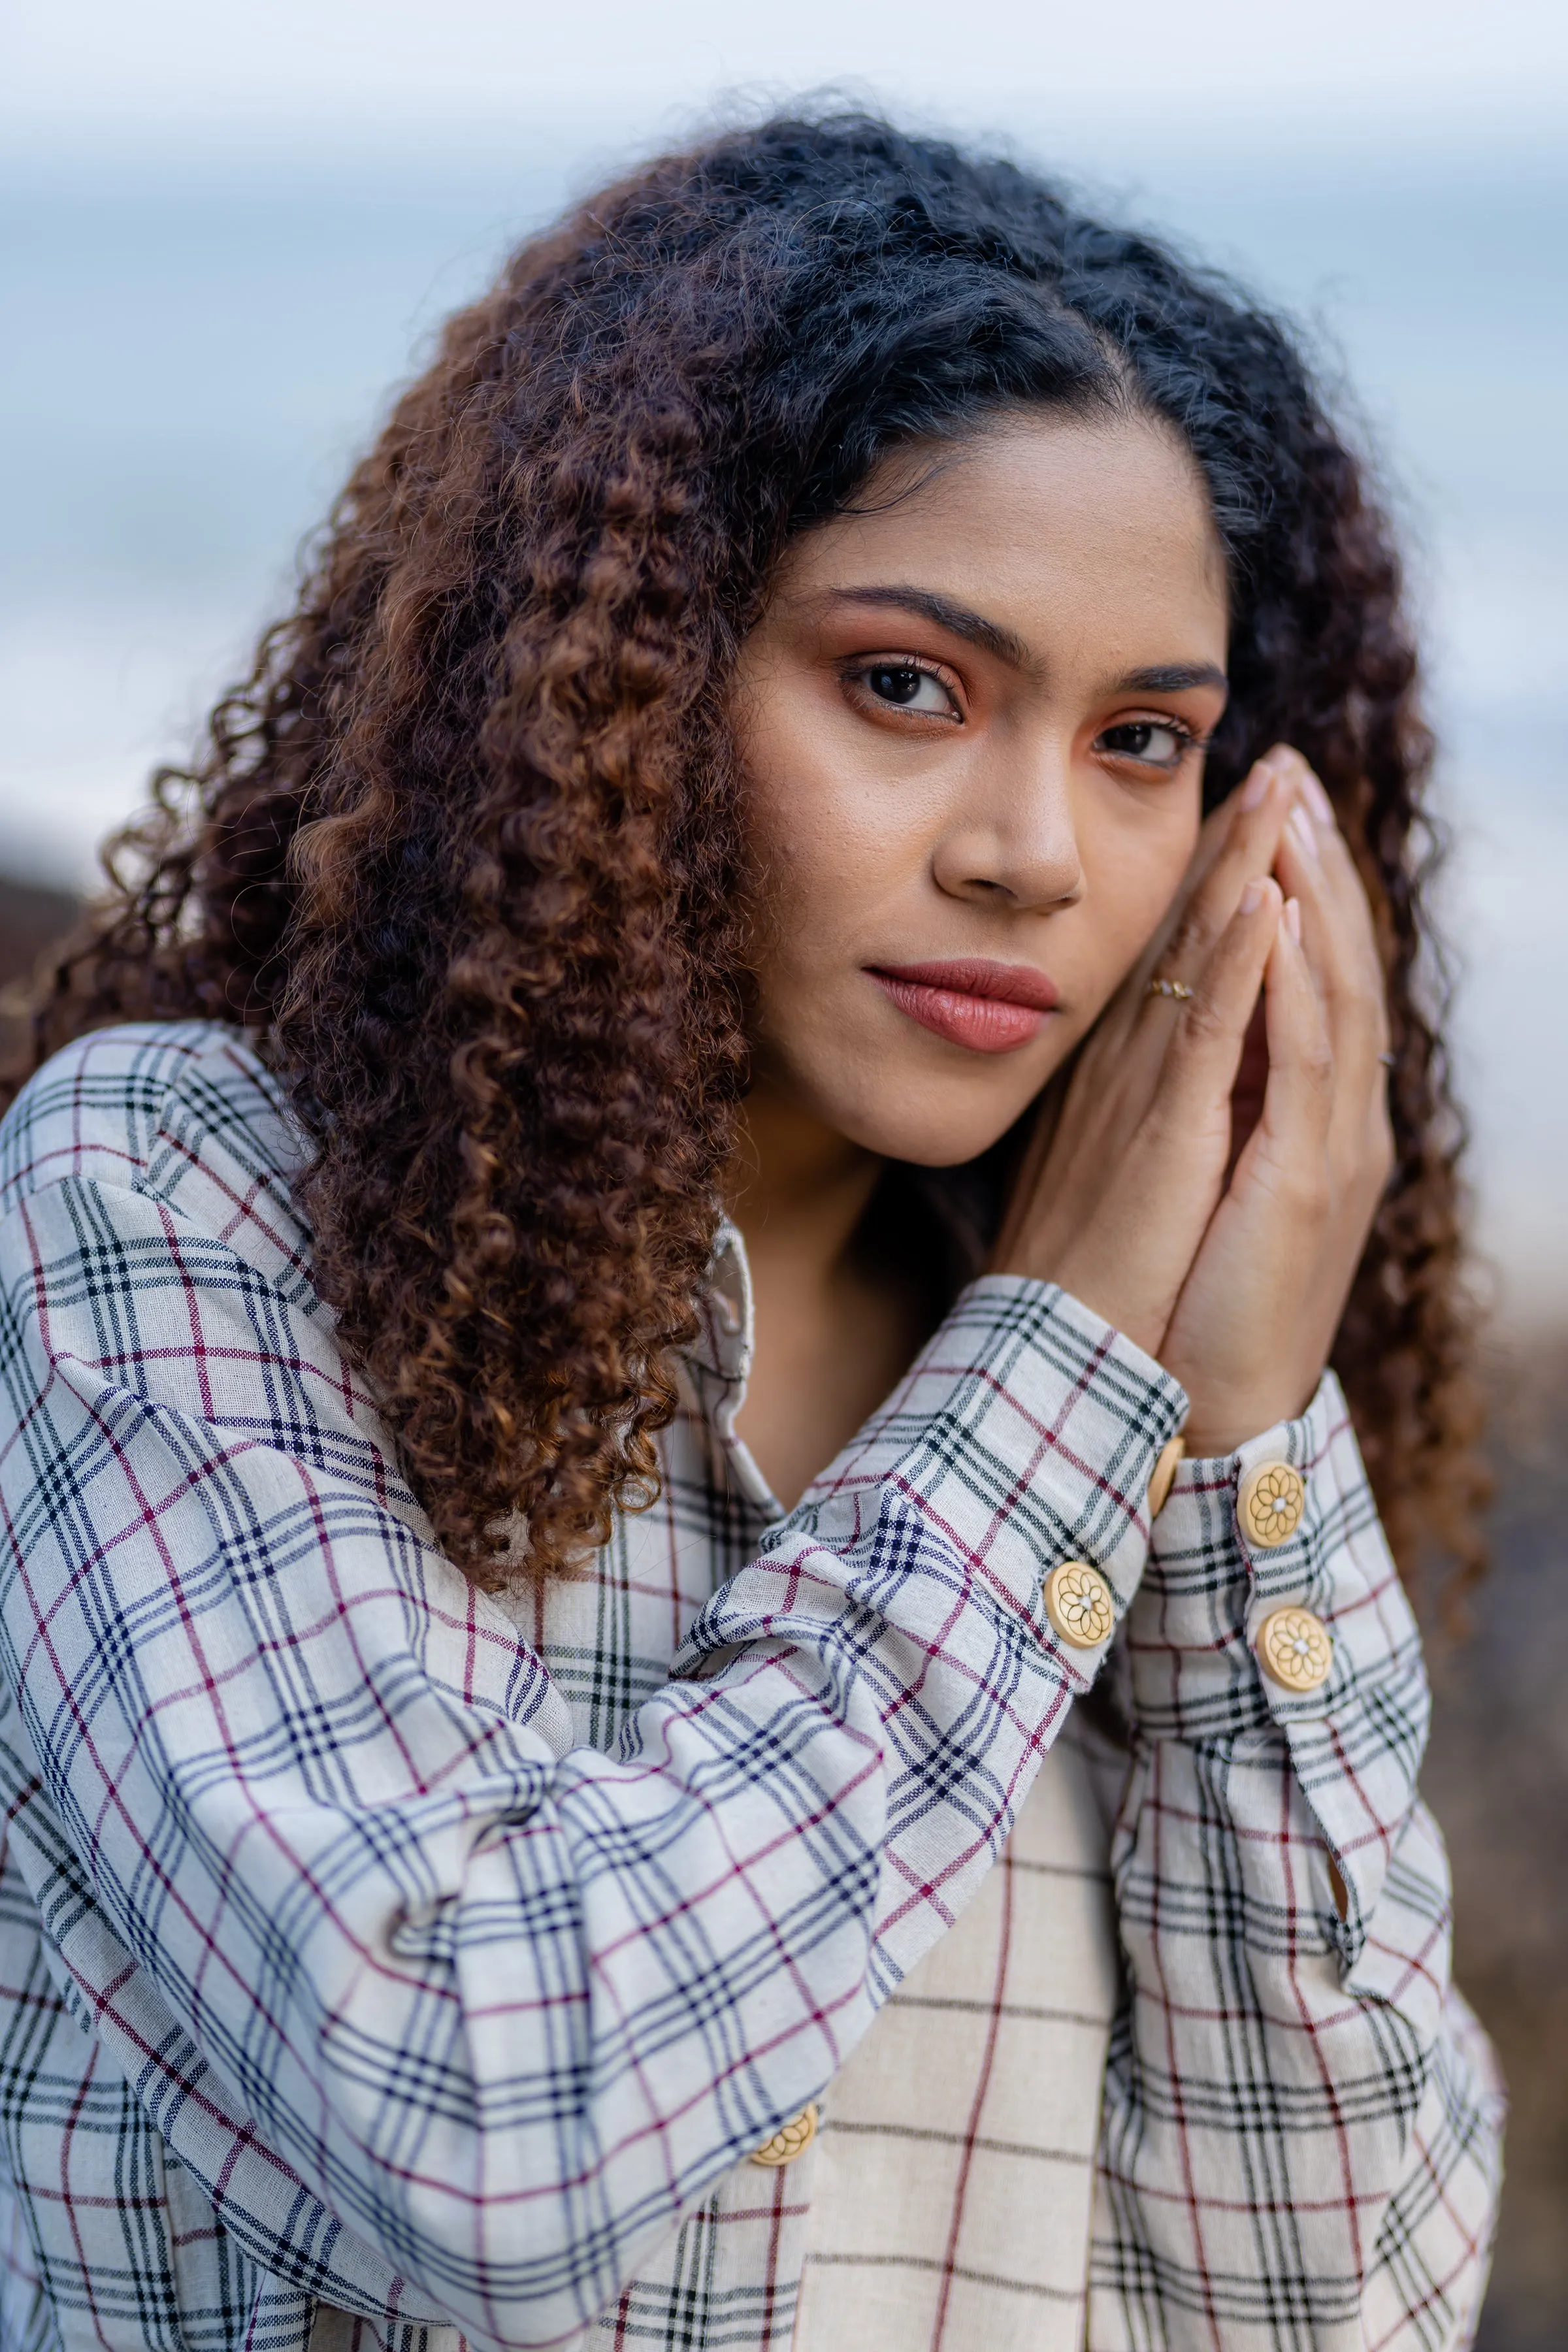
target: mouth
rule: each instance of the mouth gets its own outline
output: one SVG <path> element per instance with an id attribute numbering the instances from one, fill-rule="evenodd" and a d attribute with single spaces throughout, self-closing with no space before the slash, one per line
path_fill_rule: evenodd
<path id="1" fill-rule="evenodd" d="M 967 958 L 950 961 L 866 968 L 900 1012 L 927 1030 L 972 1051 L 988 1054 L 1010 1053 L 1036 1039 L 1059 1000 L 1059 992 L 1046 974 L 1033 967 Z"/>

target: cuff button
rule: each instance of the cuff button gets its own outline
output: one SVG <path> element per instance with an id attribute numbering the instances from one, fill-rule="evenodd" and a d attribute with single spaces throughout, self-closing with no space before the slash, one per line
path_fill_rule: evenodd
<path id="1" fill-rule="evenodd" d="M 1112 1633 L 1115 1621 L 1114 1606 L 1109 1585 L 1097 1570 L 1085 1563 L 1070 1560 L 1060 1563 L 1045 1580 L 1044 1600 L 1047 1619 L 1058 1636 L 1070 1647 L 1086 1649 L 1099 1645 Z"/>
<path id="2" fill-rule="evenodd" d="M 797 2116 L 784 2125 L 752 2154 L 749 2159 L 752 2164 L 771 2168 L 785 2166 L 795 2161 L 813 2142 L 818 2127 L 819 2113 L 816 2102 L 807 2104 Z"/>
<path id="3" fill-rule="evenodd" d="M 1244 1538 L 1254 1547 L 1273 1548 L 1285 1542 L 1295 1533 L 1305 1510 L 1306 1488 L 1300 1474 L 1288 1463 L 1277 1461 L 1259 1464 L 1243 1478 L 1238 1493 L 1237 1510 Z"/>
<path id="4" fill-rule="evenodd" d="M 1255 1643 L 1259 1662 L 1271 1680 L 1290 1693 L 1307 1693 L 1319 1687 L 1330 1673 L 1333 1649 L 1332 1638 L 1320 1619 L 1306 1609 L 1291 1606 L 1275 1610 L 1262 1622 Z"/>
<path id="5" fill-rule="evenodd" d="M 1164 1445 L 1156 1459 L 1151 1476 L 1147 1492 L 1147 1503 L 1151 1522 L 1159 1516 L 1168 1498 L 1179 1465 L 1185 1453 L 1185 1442 L 1182 1436 L 1171 1438 Z"/>

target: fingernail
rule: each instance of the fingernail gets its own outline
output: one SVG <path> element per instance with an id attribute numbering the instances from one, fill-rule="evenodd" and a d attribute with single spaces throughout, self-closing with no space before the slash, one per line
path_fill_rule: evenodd
<path id="1" fill-rule="evenodd" d="M 1314 864 L 1321 864 L 1321 856 L 1313 824 L 1299 802 L 1292 809 L 1289 822 L 1290 829 L 1300 845 Z"/>
<path id="2" fill-rule="evenodd" d="M 1286 926 L 1294 940 L 1300 943 L 1301 933 L 1300 902 L 1293 898 L 1285 904 L 1284 916 Z"/>
<path id="3" fill-rule="evenodd" d="M 1322 825 L 1332 826 L 1336 822 L 1335 814 L 1331 801 L 1321 782 L 1309 769 L 1301 778 L 1301 788 L 1314 816 Z"/>
<path id="4" fill-rule="evenodd" d="M 1240 799 L 1240 807 L 1245 811 L 1251 811 L 1260 805 L 1273 784 L 1274 771 L 1264 762 L 1259 762 L 1254 769 L 1243 788 Z"/>
<path id="5" fill-rule="evenodd" d="M 1242 892 L 1239 903 L 1240 912 L 1248 914 L 1255 910 L 1261 902 L 1265 893 L 1265 883 L 1259 879 L 1253 879 L 1247 884 Z"/>

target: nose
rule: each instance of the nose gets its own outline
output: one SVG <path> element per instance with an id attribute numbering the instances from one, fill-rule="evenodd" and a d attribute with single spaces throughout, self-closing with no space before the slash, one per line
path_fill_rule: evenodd
<path id="1" fill-rule="evenodd" d="M 1066 747 L 1035 747 L 1026 762 L 1008 759 L 991 778 L 968 777 L 963 793 L 936 845 L 932 866 L 934 879 L 944 893 L 971 903 L 1003 903 L 1020 911 L 1042 911 L 1073 903 L 1083 894 L 1084 876 L 1074 814 L 1070 754 Z"/>

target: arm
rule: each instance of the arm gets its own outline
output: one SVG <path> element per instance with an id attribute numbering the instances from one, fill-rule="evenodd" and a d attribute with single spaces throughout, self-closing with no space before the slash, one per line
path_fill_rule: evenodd
<path id="1" fill-rule="evenodd" d="M 1500 2102 L 1483 2041 L 1448 1982 L 1448 1883 L 1441 1841 L 1414 1790 L 1428 1717 L 1420 1653 L 1335 1383 L 1321 1375 L 1395 1155 L 1383 1065 L 1389 1030 L 1376 934 L 1355 866 L 1322 789 L 1297 753 L 1278 746 L 1213 825 L 1214 864 L 1201 870 L 1150 967 L 1193 992 L 1177 1016 L 1134 981 L 1086 1049 L 1009 1264 L 1058 1276 L 1155 1352 L 1188 1391 L 1190 1463 L 1163 1516 L 1130 1632 L 1137 1752 L 1115 1856 L 1132 2005 L 1110 2072 L 1090 2352 L 1252 2352 L 1384 2347 L 1442 2352 L 1465 2341 L 1481 2291 L 1495 2208 Z M 1186 1166 L 1214 1149 L 1212 1090 L 1181 1091 L 1184 1074 L 1236 1025 L 1218 1016 L 1248 905 L 1262 915 L 1259 856 L 1290 895 L 1261 971 L 1268 1078 L 1256 1126 L 1235 1116 L 1224 1074 L 1221 1163 L 1195 1251 L 1170 1281 L 1173 1134 L 1185 1137 Z M 1326 1680 L 1293 1695 L 1261 1672 L 1253 1643 L 1271 1607 L 1297 1602 L 1321 1618 L 1335 1646 Z M 1306 1483 L 1301 1527 L 1276 1547 L 1237 1533 L 1237 1480 L 1269 1458 L 1296 1465 Z M 1130 1173 L 1142 1178 L 1117 1222 L 1106 1214 Z"/>
<path id="2" fill-rule="evenodd" d="M 292 1248 L 277 1245 L 287 1198 L 227 1184 L 226 1226 L 131 1184 L 69 1175 L 30 1192 L 0 1227 L 9 1425 L 0 1480 L 9 1537 L 4 1608 L 11 1836 L 74 2010 L 121 2067 L 170 2146 L 256 2257 L 345 2307 L 450 2315 L 475 2344 L 553 2341 L 599 2310 L 689 2203 L 824 2086 L 892 1984 L 950 1923 L 1000 1847 L 1043 1751 L 1101 1653 L 1062 1653 L 1039 1607 L 1042 1572 L 1068 1553 L 1098 1560 L 1124 1607 L 1142 1567 L 1149 1467 L 1184 1407 L 1176 1384 L 1076 1304 L 1043 1285 L 992 1279 L 965 1295 L 889 1405 L 705 1614 L 678 1678 L 637 1711 L 616 1754 L 563 1750 L 563 1709 L 511 1630 L 434 1549 Z"/>
<path id="3" fill-rule="evenodd" d="M 1501 2094 L 1485 2041 L 1449 1980 L 1449 1882 L 1440 1834 L 1415 1791 L 1429 1710 L 1418 1636 L 1384 1539 L 1337 1382 L 1326 1376 L 1309 1412 L 1218 1460 L 1184 1464 L 1155 1529 L 1151 1564 L 1128 1622 L 1128 1679 L 1135 1760 L 1115 1840 L 1114 1869 L 1131 2000 L 1107 2080 L 1089 2337 L 1091 2352 L 1147 2344 L 1226 2352 L 1403 2347 L 1442 2352 L 1468 2343 L 1484 2286 L 1500 2174 Z M 1311 1612 L 1332 1643 L 1328 1675 L 1316 1688 L 1293 1693 L 1263 1671 L 1256 1645 L 1269 1612 L 1289 1604 Z M 1306 1506 L 1296 1533 L 1274 1547 L 1241 1538 L 1237 1493 L 1250 1471 L 1274 1461 L 1301 1472 Z"/>

